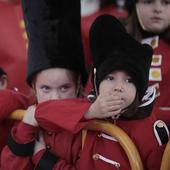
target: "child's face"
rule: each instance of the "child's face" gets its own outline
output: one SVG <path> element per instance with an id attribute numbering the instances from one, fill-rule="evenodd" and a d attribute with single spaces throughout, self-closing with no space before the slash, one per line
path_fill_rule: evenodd
<path id="1" fill-rule="evenodd" d="M 38 73 L 38 74 L 35 80 L 35 89 L 38 103 L 53 99 L 59 99 L 72 98 L 76 97 L 77 81 L 77 76 L 73 72 L 66 69 L 58 68 L 54 68 L 50 69 L 47 69 Z"/>
<path id="2" fill-rule="evenodd" d="M 170 26 L 170 0 L 139 0 L 136 5 L 136 7 L 138 18 L 142 28 L 146 31 L 156 33 L 160 33 L 162 32 Z"/>
<path id="3" fill-rule="evenodd" d="M 136 88 L 131 77 L 125 72 L 123 71 L 114 71 L 106 76 L 104 80 L 100 83 L 99 88 L 99 93 L 105 95 L 105 94 L 109 94 L 118 95 L 123 101 L 123 105 L 122 109 L 124 109 L 128 107 L 134 100 L 136 96 Z"/>

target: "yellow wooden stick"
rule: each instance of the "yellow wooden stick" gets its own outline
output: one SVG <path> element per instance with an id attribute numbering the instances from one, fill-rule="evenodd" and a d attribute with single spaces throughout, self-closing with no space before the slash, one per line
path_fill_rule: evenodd
<path id="1" fill-rule="evenodd" d="M 166 146 L 162 159 L 161 167 L 160 170 L 170 170 L 170 139 Z"/>

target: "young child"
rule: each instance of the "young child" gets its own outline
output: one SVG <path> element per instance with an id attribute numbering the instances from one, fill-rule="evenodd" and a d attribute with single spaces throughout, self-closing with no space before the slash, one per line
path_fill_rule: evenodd
<path id="1" fill-rule="evenodd" d="M 83 51 L 80 33 L 80 0 L 62 1 L 50 1 L 48 2 L 44 0 L 23 0 L 22 3 L 25 22 L 29 40 L 28 57 L 27 83 L 34 89 L 37 100 L 37 103 L 41 103 L 45 101 L 81 97 L 82 88 L 85 84 L 87 76 L 85 68 Z M 23 119 L 19 124 L 12 129 L 8 144 L 3 150 L 1 158 L 1 170 L 11 170 L 15 169 L 26 170 L 30 170 L 34 169 L 31 159 L 33 152 L 41 149 L 45 149 L 38 155 L 50 157 L 50 154 L 45 152 L 46 149 L 51 149 L 55 151 L 57 147 L 56 146 L 60 137 L 64 134 L 66 140 L 72 137 L 69 133 L 52 133 L 39 128 L 37 122 L 34 117 L 34 111 L 37 105 L 32 105 L 25 111 Z M 48 165 L 46 162 L 47 170 L 51 165 L 51 158 Z"/>
<path id="2" fill-rule="evenodd" d="M 167 142 L 169 138 L 167 128 L 164 122 L 155 120 L 157 119 L 151 114 L 154 95 L 154 93 L 149 95 L 150 91 L 145 96 L 145 92 L 147 88 L 150 64 L 152 59 L 152 48 L 148 45 L 143 45 L 134 39 L 126 32 L 124 27 L 115 17 L 108 15 L 104 15 L 97 18 L 92 25 L 90 32 L 90 41 L 94 64 L 93 65 L 93 84 L 97 97 L 93 104 L 89 105 L 84 101 L 79 101 L 78 99 L 70 101 L 65 100 L 45 102 L 38 105 L 35 115 L 37 121 L 42 128 L 52 131 L 64 131 L 66 130 L 75 133 L 74 139 L 68 153 L 65 150 L 65 159 L 70 153 L 70 159 L 64 162 L 60 155 L 63 150 L 62 146 L 56 150 L 55 159 L 51 168 L 57 170 L 64 168 L 65 169 L 92 170 L 105 169 L 109 170 L 118 169 L 127 170 L 131 168 L 124 152 L 117 141 L 117 140 L 108 135 L 101 132 L 88 131 L 86 137 L 84 146 L 82 151 L 82 129 L 94 119 L 103 119 L 107 122 L 115 124 L 124 130 L 130 137 L 136 145 L 139 151 L 143 163 L 144 169 L 155 170 L 159 170 L 164 148 L 163 144 Z M 41 162 L 41 166 L 46 160 L 42 158 L 39 160 L 34 159 L 35 162 Z M 62 108 L 70 108 L 69 112 Z M 50 114 L 52 116 L 46 116 Z"/>
<path id="3" fill-rule="evenodd" d="M 170 81 L 169 77 L 170 73 L 169 67 L 170 63 L 169 57 L 170 49 L 170 2 L 166 0 L 137 0 L 131 1 L 133 0 L 128 0 L 127 3 L 130 14 L 128 19 L 127 30 L 134 38 L 143 43 L 147 43 L 151 45 L 154 50 L 154 54 L 153 54 L 149 77 L 149 85 L 155 87 L 157 91 L 156 95 L 157 97 L 154 106 L 153 113 L 155 113 L 158 118 L 164 120 L 170 126 L 170 115 L 169 117 L 170 111 L 169 92 L 167 89 L 170 85 Z"/>

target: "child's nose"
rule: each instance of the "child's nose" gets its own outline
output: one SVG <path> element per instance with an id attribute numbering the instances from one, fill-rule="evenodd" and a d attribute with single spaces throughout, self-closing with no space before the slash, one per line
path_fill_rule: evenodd
<path id="1" fill-rule="evenodd" d="M 121 82 L 117 82 L 113 88 L 113 91 L 118 92 L 122 92 L 123 90 L 123 86 Z"/>
<path id="2" fill-rule="evenodd" d="M 162 6 L 161 2 L 157 1 L 156 1 L 154 5 L 154 11 L 158 13 L 160 13 L 162 10 Z"/>
<path id="3" fill-rule="evenodd" d="M 59 93 L 56 91 L 52 93 L 51 98 L 52 99 L 56 100 L 54 99 L 60 99 L 61 98 Z"/>

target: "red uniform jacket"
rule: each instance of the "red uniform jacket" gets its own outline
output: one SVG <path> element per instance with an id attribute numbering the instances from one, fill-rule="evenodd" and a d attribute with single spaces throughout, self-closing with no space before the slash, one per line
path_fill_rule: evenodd
<path id="1" fill-rule="evenodd" d="M 143 42 L 145 42 L 149 44 L 153 47 L 154 51 L 153 59 L 152 61 L 149 78 L 150 82 L 150 86 L 152 86 L 156 87 L 157 91 L 157 97 L 154 104 L 154 108 L 153 113 L 155 113 L 158 118 L 164 120 L 169 126 L 170 124 L 170 102 L 169 98 L 170 94 L 170 91 L 168 90 L 170 86 L 170 60 L 169 56 L 170 52 L 170 44 L 169 44 L 158 36 L 156 36 L 154 37 L 148 38 L 143 40 Z"/>
<path id="2" fill-rule="evenodd" d="M 130 169 L 129 163 L 125 154 L 123 150 L 115 140 L 109 136 L 100 132 L 94 132 L 88 131 L 86 138 L 85 143 L 83 150 L 81 150 L 82 143 L 81 138 L 81 129 L 88 123 L 83 117 L 84 113 L 88 110 L 90 104 L 83 100 L 73 99 L 75 100 L 70 100 L 46 102 L 39 105 L 36 111 L 36 117 L 40 126 L 43 129 L 45 141 L 50 151 L 60 158 L 52 170 L 75 170 L 73 169 L 82 170 L 101 170 L 105 169 L 110 170 L 117 169 L 115 165 L 120 165 L 120 169 L 125 170 Z M 138 149 L 142 159 L 144 166 L 145 170 L 159 170 L 162 154 L 164 148 L 159 146 L 153 131 L 153 125 L 156 119 L 153 115 L 149 117 L 141 120 L 126 121 L 120 120 L 117 121 L 117 125 L 123 129 L 131 138 L 136 145 Z M 10 170 L 9 165 L 15 169 L 15 164 L 19 163 L 23 165 L 21 168 L 23 170 L 32 170 L 27 164 L 31 164 L 30 158 L 28 157 L 23 158 L 13 155 L 7 147 L 3 151 L 2 159 L 0 159 L 4 162 L 10 161 L 13 166 L 7 164 L 5 168 L 2 165 L 2 170 L 8 168 L 6 169 Z M 13 131 L 13 135 L 18 142 L 24 142 L 32 140 L 33 136 L 33 131 L 27 124 L 21 124 Z M 38 163 L 43 151 L 35 155 L 32 159 L 34 166 Z M 101 156 L 98 160 L 94 160 L 93 157 L 96 153 Z M 27 133 L 25 132 L 26 128 L 29 135 L 23 135 Z M 24 132 L 20 133 L 24 127 L 25 128 Z"/>
<path id="3" fill-rule="evenodd" d="M 9 90 L 2 90 L 4 91 L 0 91 L 0 154 L 2 149 L 6 144 L 6 142 L 12 127 L 16 121 L 12 120 L 11 120 L 8 118 L 9 116 L 14 110 L 19 109 L 26 109 L 28 107 L 29 103 L 28 99 L 25 96 L 18 92 L 16 92 Z"/>

